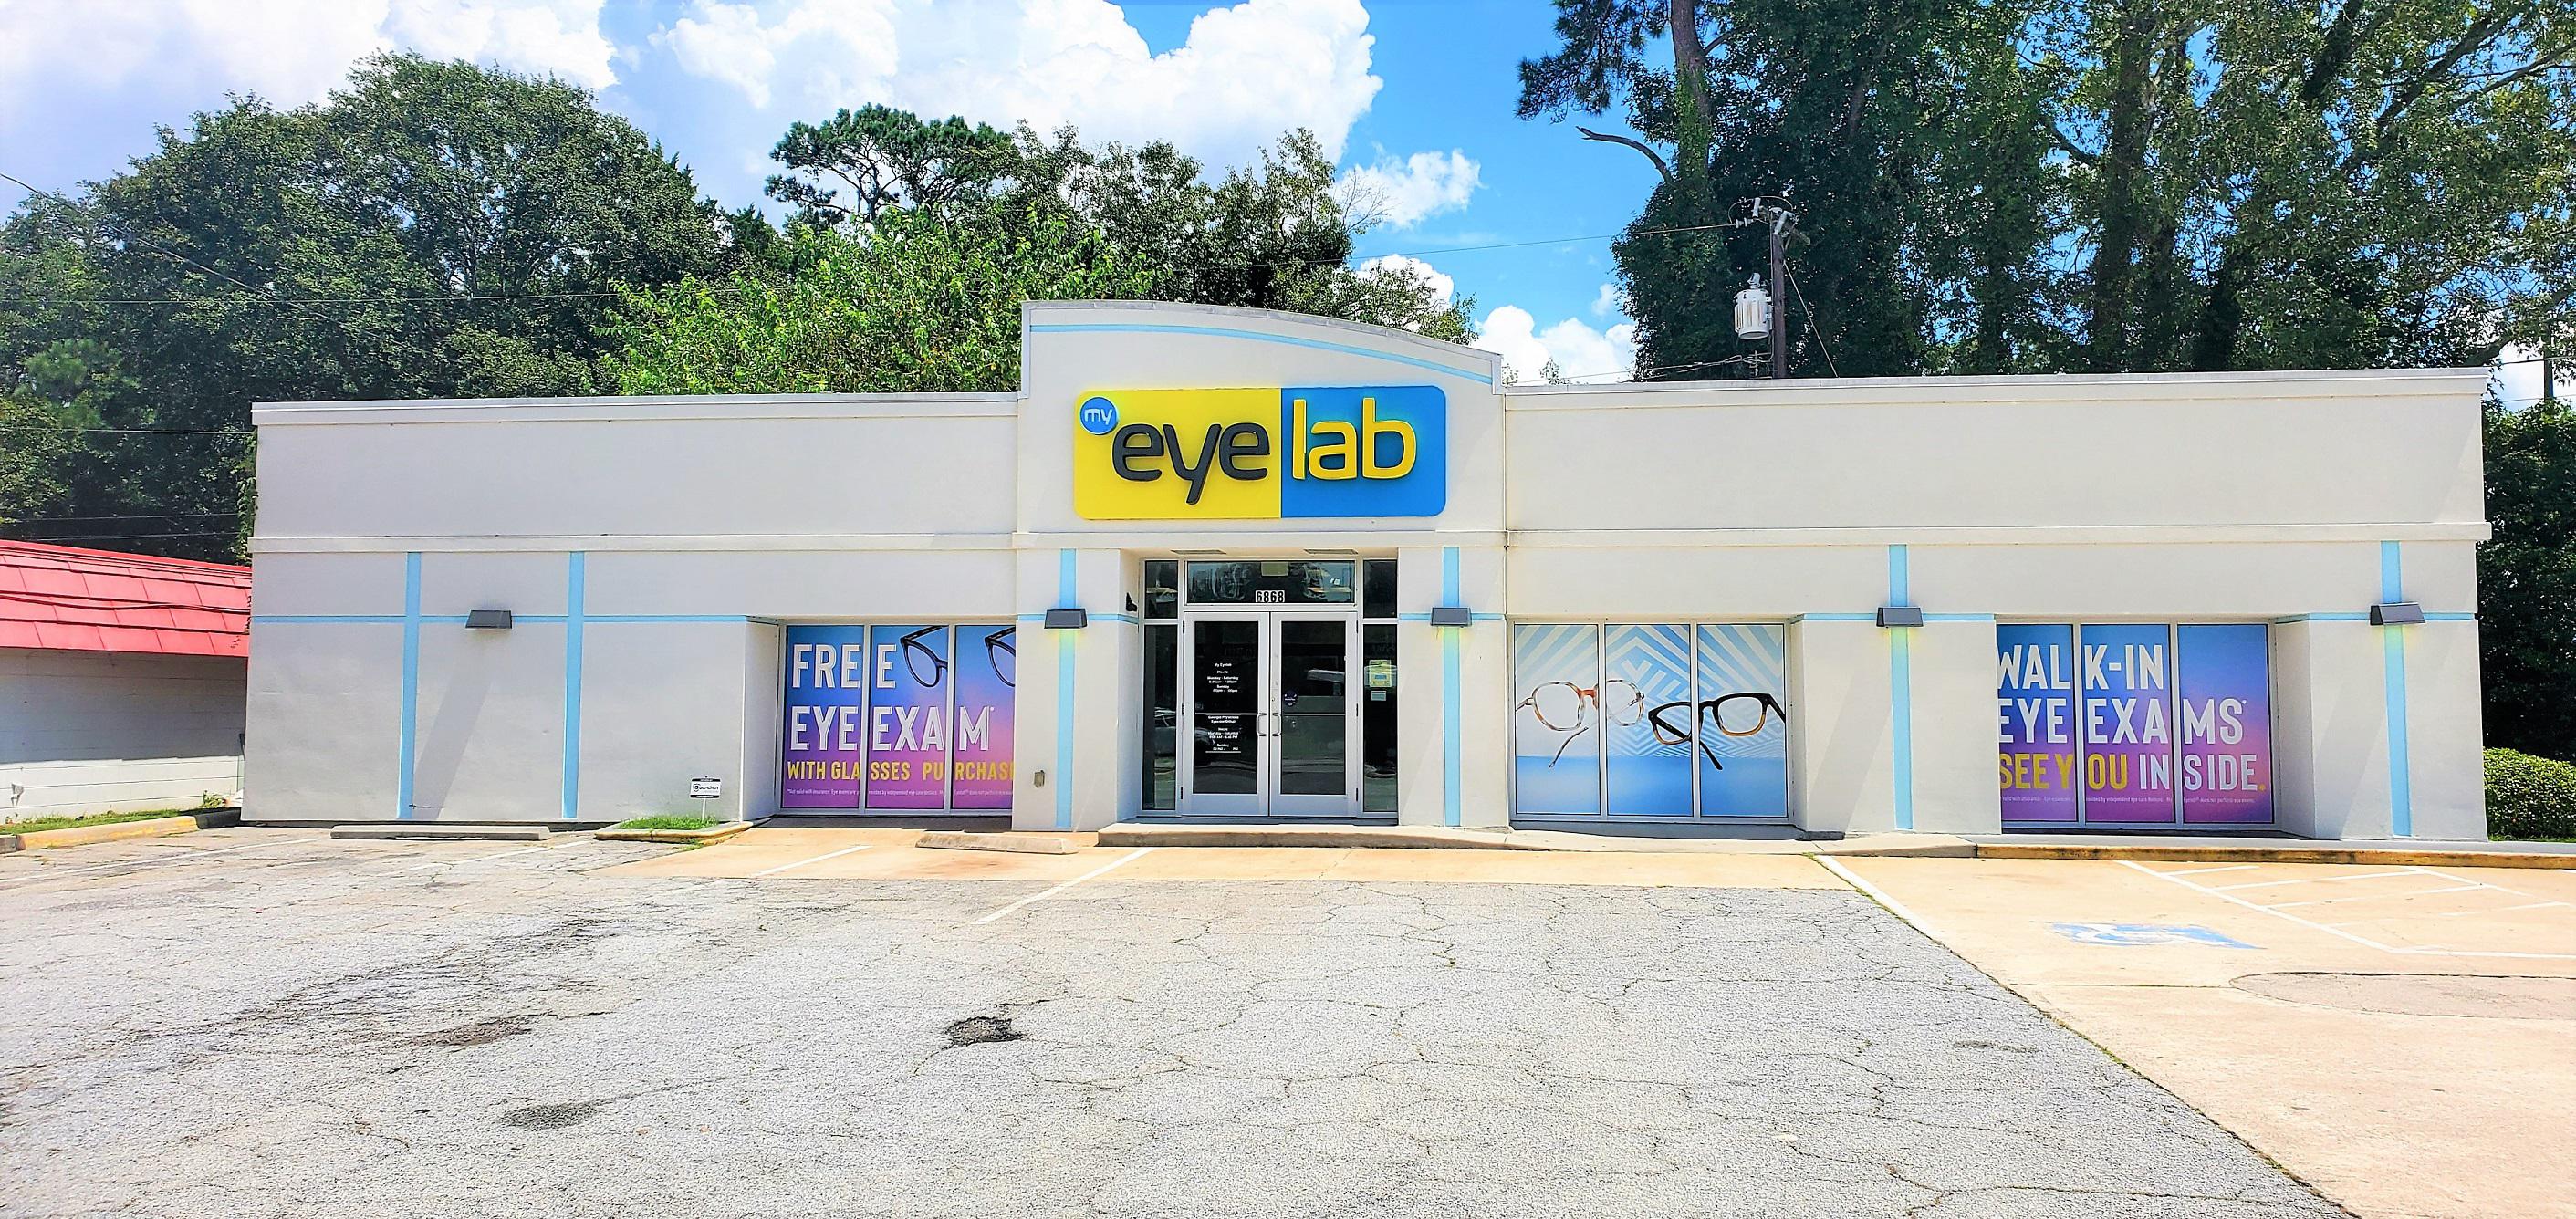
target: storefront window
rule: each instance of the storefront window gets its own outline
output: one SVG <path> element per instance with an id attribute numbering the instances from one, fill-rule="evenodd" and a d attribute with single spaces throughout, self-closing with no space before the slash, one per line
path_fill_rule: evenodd
<path id="1" fill-rule="evenodd" d="M 1010 623 L 792 626 L 786 630 L 787 669 L 782 748 L 782 809 L 891 810 L 1002 809 L 1010 805 L 1014 743 L 1012 690 L 1016 669 L 1015 629 Z"/>
<path id="2" fill-rule="evenodd" d="M 1397 563 L 1391 560 L 1364 562 L 1363 610 L 1365 617 L 1372 619 L 1392 619 L 1396 617 L 1397 588 Z"/>
<path id="3" fill-rule="evenodd" d="M 2272 820 L 2268 628 L 2261 624 L 2004 624 L 1998 626 L 1999 772 L 2004 822 L 2027 825 L 2269 824 Z"/>
<path id="4" fill-rule="evenodd" d="M 1178 641 L 1179 627 L 1174 623 L 1148 623 L 1143 626 L 1143 733 L 1141 791 L 1144 811 L 1172 811 L 1176 810 L 1178 705 L 1177 690 Z"/>
<path id="5" fill-rule="evenodd" d="M 1295 605 L 1350 604 L 1356 600 L 1354 584 L 1357 564 L 1351 561 L 1272 560 L 1199 562 L 1187 563 L 1187 599 L 1191 605 L 1240 605 L 1273 604 Z"/>
<path id="6" fill-rule="evenodd" d="M 1516 624 L 1513 629 L 1514 812 L 1517 816 L 1714 817 L 1780 819 L 1787 816 L 1786 631 L 1767 625 Z"/>
<path id="7" fill-rule="evenodd" d="M 1168 620 L 1176 617 L 1179 603 L 1179 564 L 1177 560 L 1146 560 L 1142 565 L 1143 585 L 1142 609 L 1143 617 L 1156 620 Z"/>
<path id="8" fill-rule="evenodd" d="M 1397 727 L 1399 712 L 1396 655 L 1397 627 L 1392 623 L 1370 623 L 1363 626 L 1362 759 L 1362 812 L 1391 814 L 1397 810 Z"/>

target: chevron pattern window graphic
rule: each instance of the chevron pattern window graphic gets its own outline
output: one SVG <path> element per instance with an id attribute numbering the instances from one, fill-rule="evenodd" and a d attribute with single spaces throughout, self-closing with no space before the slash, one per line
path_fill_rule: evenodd
<path id="1" fill-rule="evenodd" d="M 1514 626 L 1515 811 L 1534 816 L 1785 818 L 1787 733 L 1785 629 L 1760 624 L 1523 624 Z"/>

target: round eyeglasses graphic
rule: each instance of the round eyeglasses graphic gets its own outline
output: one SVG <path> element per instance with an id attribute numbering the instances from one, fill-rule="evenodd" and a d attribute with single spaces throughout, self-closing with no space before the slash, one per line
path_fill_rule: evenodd
<path id="1" fill-rule="evenodd" d="M 1540 683 L 1513 710 L 1528 709 L 1542 728 L 1562 735 L 1548 765 L 1552 770 L 1576 738 L 1592 728 L 1595 708 L 1611 726 L 1629 726 L 1644 721 L 1659 743 L 1676 746 L 1693 742 L 1695 721 L 1705 716 L 1719 735 L 1736 739 L 1758 735 L 1775 715 L 1784 725 L 1788 717 L 1776 698 L 1767 693 L 1741 692 L 1698 701 L 1679 700 L 1646 708 L 1641 690 L 1628 680 L 1613 678 L 1592 689 L 1564 681 Z M 1713 768 L 1723 770 L 1723 764 L 1705 739 L 1698 744 Z"/>
<path id="2" fill-rule="evenodd" d="M 932 625 L 909 633 L 898 640 L 907 668 L 918 685 L 926 689 L 939 687 L 950 665 L 935 645 L 925 639 L 948 628 Z M 983 636 L 989 662 L 995 674 L 1006 687 L 1015 687 L 1015 627 L 1005 626 Z"/>

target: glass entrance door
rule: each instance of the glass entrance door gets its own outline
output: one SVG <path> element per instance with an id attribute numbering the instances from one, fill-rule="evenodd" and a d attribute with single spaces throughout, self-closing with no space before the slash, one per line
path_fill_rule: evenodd
<path id="1" fill-rule="evenodd" d="M 1219 817 L 1349 817 L 1359 812 L 1359 784 L 1352 726 L 1357 708 L 1354 657 L 1358 640 L 1357 619 L 1347 612 L 1284 611 L 1194 614 L 1183 622 L 1180 813 Z"/>

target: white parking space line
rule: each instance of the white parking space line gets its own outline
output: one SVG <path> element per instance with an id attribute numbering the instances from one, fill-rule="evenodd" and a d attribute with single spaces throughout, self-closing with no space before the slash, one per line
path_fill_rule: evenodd
<path id="1" fill-rule="evenodd" d="M 2379 900 L 2395 900 L 2435 894 L 2470 891 L 2485 887 L 2477 884 L 2462 885 L 2400 893 L 2376 893 L 2334 898 L 2269 904 L 2268 909 L 2282 909 L 2356 901 Z"/>
<path id="2" fill-rule="evenodd" d="M 2433 915 L 2429 917 L 2459 917 L 2473 915 L 2497 914 L 2544 908 L 2568 906 L 2570 903 L 2558 901 L 2540 901 L 2526 904 L 2497 908 L 2452 911 Z"/>
<path id="3" fill-rule="evenodd" d="M 1033 903 L 1053 896 L 1086 881 L 1091 880 L 1153 851 L 1154 847 L 1142 847 L 1110 863 L 1036 894 L 1021 899 L 974 920 L 974 924 L 988 923 Z"/>
<path id="4" fill-rule="evenodd" d="M 2422 870 L 2411 866 L 2403 870 L 2388 872 L 2270 880 L 2218 886 L 2194 886 L 2217 891 L 2229 891 L 2278 886 L 2365 880 L 2409 876 L 2422 874 Z"/>
<path id="5" fill-rule="evenodd" d="M 194 862 L 204 859 L 272 846 L 296 845 L 326 840 L 327 834 L 304 838 L 256 842 L 235 847 L 158 856 L 71 868 L 47 868 L 0 880 L 0 885 L 122 868 L 145 868 Z"/>
<path id="6" fill-rule="evenodd" d="M 769 868 L 750 874 L 751 879 L 768 876 L 838 857 L 869 849 L 872 844 L 861 844 L 824 853 L 816 856 Z"/>
<path id="7" fill-rule="evenodd" d="M 2122 860 L 2123 866 L 2229 903 L 2303 926 L 2362 946 L 2390 954 L 2534 960 L 2576 960 L 2576 954 L 2535 953 L 2426 946 L 2401 947 L 2389 945 L 2341 929 L 2339 925 L 2320 922 L 2287 912 L 2282 907 L 2250 901 L 2223 890 L 2249 888 L 2245 885 L 2212 887 L 2157 871 L 2133 861 Z M 2319 878 L 2319 881 L 2409 875 L 2422 875 L 2453 880 L 2465 879 L 2434 872 L 2428 869 L 2410 867 L 2406 871 L 2342 877 Z M 2468 882 L 2455 892 L 2479 887 L 2514 892 L 2480 882 Z M 2394 900 L 2417 894 L 2382 894 L 2365 895 Z M 2365 922 L 2387 922 L 2383 919 Z M 2316 903 L 2287 903 L 2293 905 Z"/>
<path id="8" fill-rule="evenodd" d="M 2178 876 L 2251 869 L 2259 866 L 2254 864 L 2236 864 L 2234 865 L 2221 865 L 2172 870 L 2164 872 L 2165 875 Z"/>

